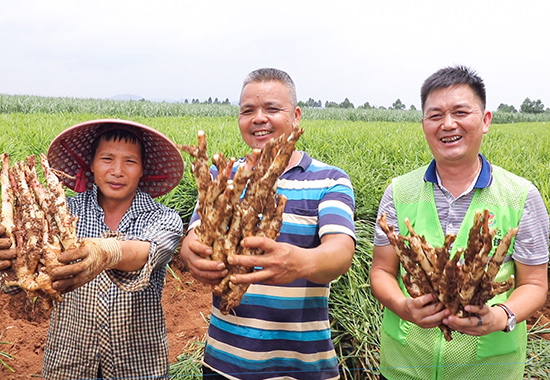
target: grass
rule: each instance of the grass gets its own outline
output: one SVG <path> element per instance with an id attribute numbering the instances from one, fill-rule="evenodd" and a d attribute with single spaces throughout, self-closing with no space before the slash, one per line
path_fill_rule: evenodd
<path id="1" fill-rule="evenodd" d="M 200 361 L 204 353 L 205 341 L 192 341 L 184 351 L 178 358 L 177 362 L 171 365 L 169 374 L 171 379 L 197 379 L 202 378 L 202 373 Z"/>
<path id="2" fill-rule="evenodd" d="M 0 350 L 0 363 L 7 369 L 12 372 L 15 372 L 13 368 L 6 363 L 4 359 L 15 359 L 15 356 L 13 355 Z M 0 344 L 12 344 L 11 342 L 1 341 L 0 340 Z"/>
<path id="3" fill-rule="evenodd" d="M 314 157 L 342 168 L 351 176 L 356 196 L 356 222 L 358 242 L 352 268 L 331 285 L 330 312 L 335 347 L 341 362 L 343 379 L 375 379 L 378 360 L 379 334 L 381 307 L 370 291 L 369 269 L 372 258 L 372 235 L 378 204 L 384 190 L 392 178 L 429 162 L 432 157 L 422 133 L 418 115 L 405 111 L 374 114 L 364 111 L 331 109 L 325 110 L 305 110 L 302 125 L 306 131 L 298 143 L 298 149 L 305 150 Z M 0 97 L 0 152 L 8 152 L 13 160 L 20 160 L 31 154 L 45 153 L 50 143 L 59 132 L 77 123 L 98 118 L 124 118 L 143 123 L 159 130 L 179 144 L 195 144 L 198 129 L 206 130 L 210 154 L 222 151 L 228 156 L 238 157 L 250 152 L 238 134 L 235 106 L 194 105 L 146 104 L 149 102 L 81 101 L 57 100 L 51 104 L 42 98 Z M 550 130 L 544 121 L 528 122 L 517 120 L 512 124 L 495 124 L 484 138 L 482 152 L 490 161 L 530 180 L 538 187 L 548 208 L 550 199 Z M 530 331 L 528 347 L 530 362 L 526 369 L 526 378 L 546 378 L 550 370 L 550 342 L 536 337 L 549 326 L 538 326 Z M 189 169 L 190 159 L 185 154 L 186 171 L 179 186 L 158 200 L 177 210 L 186 223 L 192 212 L 196 197 L 195 183 Z M 171 374 L 176 377 L 193 376 L 201 371 L 197 360 L 202 356 L 203 342 L 192 342 L 188 348 L 171 367 Z"/>
<path id="4" fill-rule="evenodd" d="M 356 221 L 357 246 L 352 265 L 349 271 L 331 284 L 331 296 L 329 300 L 330 313 L 333 335 L 333 340 L 340 362 L 341 370 L 343 379 L 364 379 L 373 380 L 378 378 L 377 370 L 379 359 L 379 331 L 381 324 L 381 306 L 371 293 L 369 277 L 369 270 L 372 259 L 372 240 L 374 232 L 374 223 L 367 221 Z M 353 304 L 357 307 L 349 307 Z"/>
<path id="5" fill-rule="evenodd" d="M 550 378 L 550 369 L 548 363 L 550 363 L 550 345 L 546 339 L 541 338 L 541 334 L 550 334 L 550 323 L 540 324 L 540 318 L 531 328 L 528 332 L 527 354 L 528 358 L 526 368 L 526 374 L 525 379 L 546 379 Z"/>

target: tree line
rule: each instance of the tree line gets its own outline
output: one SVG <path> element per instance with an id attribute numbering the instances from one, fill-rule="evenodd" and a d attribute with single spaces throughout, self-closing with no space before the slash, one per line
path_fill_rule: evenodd
<path id="1" fill-rule="evenodd" d="M 501 103 L 496 110 L 502 112 L 518 113 L 518 112 L 531 114 L 546 113 L 550 113 L 550 108 L 545 109 L 544 105 L 540 99 L 536 100 L 531 100 L 527 97 L 521 105 L 519 111 L 514 106 Z M 379 109 L 402 110 L 406 110 L 407 108 L 405 104 L 398 98 L 391 106 L 387 108 L 383 106 L 378 107 L 372 106 L 367 102 L 357 107 L 357 109 Z M 356 107 L 354 105 L 347 97 L 341 102 L 339 103 L 331 101 L 326 101 L 324 104 L 324 108 L 348 108 L 352 109 Z M 306 107 L 309 108 L 323 108 L 323 104 L 321 100 L 316 100 L 310 98 L 306 101 L 299 101 L 298 106 L 302 108 Z M 411 110 L 416 110 L 416 106 L 412 105 L 408 108 Z"/>

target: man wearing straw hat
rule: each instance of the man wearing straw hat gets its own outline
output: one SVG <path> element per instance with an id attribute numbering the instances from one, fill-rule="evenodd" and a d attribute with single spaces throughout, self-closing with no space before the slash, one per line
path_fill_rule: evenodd
<path id="1" fill-rule="evenodd" d="M 154 201 L 153 198 L 165 194 L 179 184 L 183 171 L 183 162 L 180 152 L 168 138 L 152 128 L 130 121 L 106 119 L 90 121 L 75 125 L 59 134 L 49 146 L 48 157 L 51 167 L 67 174 L 64 184 L 79 193 L 68 200 L 71 213 L 78 216 L 77 232 L 78 238 L 84 238 L 81 247 L 63 252 L 57 259 L 66 264 L 51 271 L 55 289 L 65 293 L 63 301 L 55 304 L 50 323 L 43 364 L 44 379 L 91 378 L 155 378 L 167 375 L 169 366 L 167 337 L 161 301 L 166 265 L 170 260 L 183 233 L 183 223 L 177 212 Z"/>

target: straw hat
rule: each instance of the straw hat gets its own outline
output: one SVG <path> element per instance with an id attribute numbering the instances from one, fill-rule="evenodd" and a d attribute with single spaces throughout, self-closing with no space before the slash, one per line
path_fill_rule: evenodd
<path id="1" fill-rule="evenodd" d="M 133 132 L 142 143 L 145 149 L 144 174 L 140 181 L 139 187 L 154 198 L 167 193 L 179 184 L 184 171 L 184 164 L 181 153 L 170 139 L 155 129 L 136 122 L 117 119 L 98 119 L 84 122 L 73 126 L 60 133 L 52 142 L 48 150 L 47 157 L 51 167 L 65 173 L 74 178 L 65 178 L 63 181 L 66 186 L 78 192 L 84 191 L 91 188 L 94 182 L 89 166 L 91 159 L 91 149 L 93 141 L 102 133 L 110 129 L 123 129 Z"/>

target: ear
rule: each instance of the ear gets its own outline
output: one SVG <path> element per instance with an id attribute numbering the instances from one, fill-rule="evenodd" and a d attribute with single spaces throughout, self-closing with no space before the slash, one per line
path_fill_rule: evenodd
<path id="1" fill-rule="evenodd" d="M 483 116 L 483 133 L 486 134 L 489 130 L 490 125 L 492 121 L 492 113 L 489 111 L 485 111 L 485 112 Z"/>
<path id="2" fill-rule="evenodd" d="M 301 119 L 302 112 L 300 107 L 296 107 L 295 109 L 295 113 L 294 115 L 296 120 L 299 122 Z"/>

